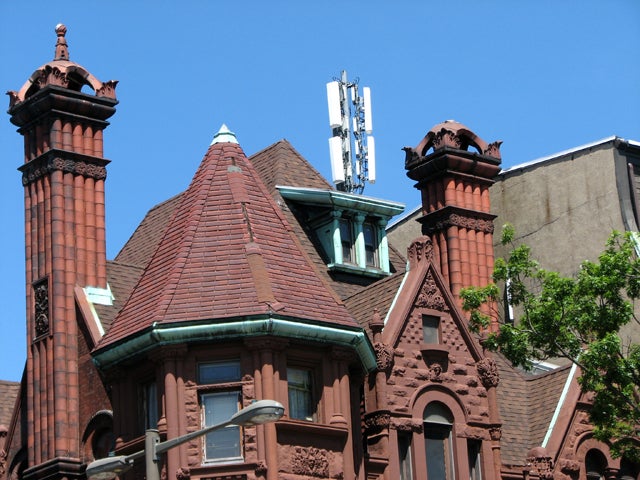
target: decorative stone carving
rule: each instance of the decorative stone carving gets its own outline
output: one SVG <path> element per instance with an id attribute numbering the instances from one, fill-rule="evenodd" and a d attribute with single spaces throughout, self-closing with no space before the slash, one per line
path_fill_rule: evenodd
<path id="1" fill-rule="evenodd" d="M 493 427 L 489 428 L 489 433 L 491 440 L 496 441 L 497 441 L 501 440 L 502 436 L 502 429 L 499 427 Z"/>
<path id="2" fill-rule="evenodd" d="M 292 469 L 294 474 L 307 476 L 324 478 L 329 477 L 329 455 L 326 450 L 313 447 L 295 447 L 295 449 L 292 460 Z"/>
<path id="3" fill-rule="evenodd" d="M 365 415 L 364 422 L 364 426 L 366 434 L 370 435 L 370 434 L 379 432 L 379 431 L 388 429 L 390 424 L 390 416 L 389 411 L 385 410 L 377 411 Z"/>
<path id="4" fill-rule="evenodd" d="M 544 447 L 537 447 L 530 450 L 527 456 L 527 462 L 530 466 L 533 474 L 537 473 L 540 479 L 549 480 L 553 479 L 553 462 L 551 458 Z"/>
<path id="5" fill-rule="evenodd" d="M 261 460 L 257 462 L 254 472 L 255 471 L 256 476 L 261 477 L 262 477 L 266 476 L 267 470 L 267 463 Z"/>
<path id="6" fill-rule="evenodd" d="M 572 460 L 565 458 L 558 460 L 558 465 L 562 473 L 569 475 L 575 475 L 579 474 L 580 468 L 580 464 L 578 461 Z"/>
<path id="7" fill-rule="evenodd" d="M 39 337 L 48 334 L 50 329 L 49 310 L 49 301 L 48 278 L 45 278 L 38 281 L 33 284 L 34 296 L 34 300 L 35 322 L 34 320 L 35 337 Z"/>
<path id="8" fill-rule="evenodd" d="M 181 467 L 177 469 L 176 474 L 176 480 L 190 480 L 190 469 L 187 467 Z"/>
<path id="9" fill-rule="evenodd" d="M 388 372 L 390 369 L 393 363 L 394 350 L 392 346 L 380 342 L 374 343 L 374 348 L 376 356 L 377 369 L 381 372 Z"/>
<path id="10" fill-rule="evenodd" d="M 417 307 L 430 308 L 439 311 L 448 311 L 449 309 L 440 291 L 437 286 L 433 277 L 430 273 L 426 278 L 421 288 L 415 303 Z"/>
<path id="11" fill-rule="evenodd" d="M 7 453 L 6 449 L 7 447 L 6 443 L 8 434 L 8 430 L 6 426 L 0 424 L 0 478 L 4 478 L 6 471 Z"/>
<path id="12" fill-rule="evenodd" d="M 494 226 L 493 219 L 482 218 L 470 213 L 465 215 L 460 213 L 451 213 L 428 225 L 424 225 L 423 228 L 428 234 L 438 231 L 445 230 L 450 227 L 454 226 L 488 234 L 493 234 L 494 230 Z"/>
<path id="13" fill-rule="evenodd" d="M 443 372 L 442 364 L 441 366 L 439 362 L 433 362 L 435 363 L 431 364 L 429 369 L 430 373 L 430 380 L 433 382 L 441 383 L 443 380 L 442 374 Z"/>
<path id="14" fill-rule="evenodd" d="M 420 263 L 423 259 L 427 260 L 433 257 L 433 247 L 430 237 L 423 236 L 413 241 L 407 250 L 409 259 L 411 263 Z"/>
<path id="15" fill-rule="evenodd" d="M 21 168 L 22 172 L 22 185 L 26 186 L 35 181 L 57 170 L 76 175 L 81 175 L 87 178 L 92 178 L 96 180 L 105 180 L 107 175 L 106 166 L 81 160 L 64 159 L 57 157 L 41 157 L 41 158 L 28 163 Z"/>
<path id="16" fill-rule="evenodd" d="M 494 360 L 490 358 L 485 358 L 477 362 L 476 366 L 480 380 L 485 388 L 494 388 L 498 386 L 499 382 L 499 374 L 497 366 Z"/>
<path id="17" fill-rule="evenodd" d="M 423 434 L 423 423 L 421 419 L 409 418 L 405 419 L 399 418 L 395 418 L 393 421 L 391 426 L 396 430 L 400 432 L 408 433 L 412 433 Z"/>

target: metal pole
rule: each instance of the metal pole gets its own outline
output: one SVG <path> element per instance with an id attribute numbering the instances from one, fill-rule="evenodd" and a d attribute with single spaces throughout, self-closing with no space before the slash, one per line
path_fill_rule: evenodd
<path id="1" fill-rule="evenodd" d="M 145 457 L 146 479 L 149 480 L 160 480 L 160 463 L 156 453 L 156 446 L 160 441 L 160 436 L 158 430 L 154 429 L 148 429 L 145 433 Z"/>

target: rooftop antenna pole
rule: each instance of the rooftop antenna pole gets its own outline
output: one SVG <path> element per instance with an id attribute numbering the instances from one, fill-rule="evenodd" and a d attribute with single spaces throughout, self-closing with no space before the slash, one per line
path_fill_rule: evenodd
<path id="1" fill-rule="evenodd" d="M 353 82 L 348 81 L 346 71 L 341 71 L 341 77 L 327 84 L 327 92 L 330 126 L 332 130 L 332 135 L 329 142 L 333 181 L 337 189 L 345 192 L 361 194 L 367 181 L 371 183 L 375 183 L 375 143 L 372 135 L 371 98 L 370 88 L 364 87 L 361 97 L 358 86 L 358 78 Z"/>

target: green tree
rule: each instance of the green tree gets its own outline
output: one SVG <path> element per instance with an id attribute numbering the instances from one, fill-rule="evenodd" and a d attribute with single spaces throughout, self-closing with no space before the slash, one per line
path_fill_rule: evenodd
<path id="1" fill-rule="evenodd" d="M 583 392 L 590 393 L 593 403 L 590 413 L 596 439 L 610 443 L 613 456 L 623 456 L 636 461 L 640 461 L 640 345 L 619 338 L 620 327 L 633 322 L 640 327 L 640 322 L 634 313 L 634 301 L 640 297 L 640 260 L 636 254 L 633 234 L 613 232 L 597 262 L 583 261 L 577 275 L 571 278 L 563 277 L 559 273 L 542 269 L 532 257 L 530 249 L 526 244 L 514 245 L 514 228 L 508 224 L 503 228 L 502 244 L 511 247 L 507 259 L 496 258 L 492 284 L 482 288 L 468 288 L 462 290 L 463 308 L 469 312 L 471 328 L 477 332 L 488 332 L 484 344 L 489 350 L 500 352 L 516 366 L 529 370 L 535 361 L 553 358 L 566 358 L 580 367 L 581 375 L 578 380 Z M 501 317 L 501 289 L 497 286 L 502 284 L 509 302 L 516 310 L 519 318 L 512 324 Z M 490 332 L 491 317 L 498 319 L 498 331 Z"/>

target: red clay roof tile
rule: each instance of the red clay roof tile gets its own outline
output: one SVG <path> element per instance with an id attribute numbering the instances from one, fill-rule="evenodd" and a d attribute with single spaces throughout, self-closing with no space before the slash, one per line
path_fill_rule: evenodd
<path id="1" fill-rule="evenodd" d="M 177 197 L 174 212 L 142 277 L 128 301 L 101 342 L 102 347 L 142 330 L 155 322 L 175 322 L 225 318 L 265 313 L 274 308 L 264 299 L 273 297 L 283 315 L 320 322 L 354 327 L 358 324 L 318 277 L 290 233 L 292 229 L 269 194 L 254 168 L 236 143 L 217 143 L 210 147 L 186 192 Z M 248 261 L 247 249 L 256 252 L 252 244 L 259 246 L 260 261 Z M 126 251 L 117 257 L 137 260 L 144 262 Z M 155 232 L 145 238 L 152 244 Z M 238 174 L 242 175 L 243 187 L 239 187 Z M 264 282 L 269 282 L 270 290 L 264 286 Z"/>

